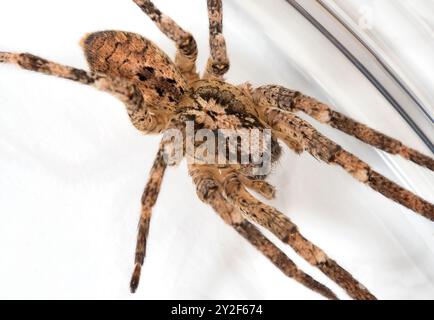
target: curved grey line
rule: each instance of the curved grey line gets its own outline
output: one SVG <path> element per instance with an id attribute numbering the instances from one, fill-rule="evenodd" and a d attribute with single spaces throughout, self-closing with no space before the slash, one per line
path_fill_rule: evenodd
<path id="1" fill-rule="evenodd" d="M 396 100 L 372 74 L 343 44 L 327 30 L 295 0 L 285 0 L 304 17 L 316 28 L 330 41 L 334 44 L 337 49 L 349 59 L 354 65 L 376 88 L 397 111 L 411 127 L 429 149 L 434 153 L 434 146 L 430 139 L 424 133 Z M 399 80 L 394 77 L 395 81 L 399 82 Z"/>
<path id="2" fill-rule="evenodd" d="M 375 52 L 361 37 L 354 32 L 348 24 L 344 21 L 326 4 L 321 0 L 317 0 L 318 3 L 344 27 L 353 35 L 353 37 L 357 39 L 361 45 L 367 49 L 378 62 L 385 70 L 395 81 L 413 101 L 428 118 L 434 123 L 434 118 L 427 112 L 425 108 L 420 101 L 416 96 L 399 78 L 396 74 Z"/>

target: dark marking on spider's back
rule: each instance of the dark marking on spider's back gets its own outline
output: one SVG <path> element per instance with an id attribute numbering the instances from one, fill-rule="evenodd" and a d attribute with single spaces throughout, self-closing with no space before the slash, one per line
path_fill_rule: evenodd
<path id="1" fill-rule="evenodd" d="M 195 121 L 195 131 L 204 128 L 210 129 L 214 133 L 216 140 L 225 139 L 225 134 L 220 129 L 245 130 L 257 129 L 261 132 L 270 127 L 260 120 L 250 97 L 237 87 L 219 80 L 198 80 L 192 86 L 192 90 L 189 96 L 195 102 L 193 106 L 190 103 L 183 112 L 186 116 L 185 120 Z M 275 164 L 281 156 L 282 150 L 276 138 L 277 137 L 271 136 L 271 145 L 267 146 L 264 145 L 259 148 L 264 148 L 260 153 L 262 157 L 271 154 L 271 163 Z M 243 150 L 241 146 L 241 141 L 231 141 L 233 149 L 227 147 L 226 154 L 227 159 L 237 159 L 239 162 L 242 158 Z M 239 169 L 243 174 L 260 179 L 266 176 L 253 174 L 253 169 L 261 167 L 264 163 L 253 163 L 245 164 L 237 163 L 240 165 Z M 249 158 L 253 159 L 250 153 Z M 216 145 L 216 151 L 219 151 Z"/>
<path id="2" fill-rule="evenodd" d="M 162 106 L 162 108 L 173 110 L 184 94 L 188 89 L 187 83 L 176 67 L 167 55 L 152 42 L 135 33 L 116 31 L 103 31 L 89 34 L 85 37 L 82 42 L 87 60 L 93 72 L 104 74 L 114 78 L 121 78 L 131 82 L 140 90 L 147 104 L 153 106 Z"/>
<path id="3" fill-rule="evenodd" d="M 220 106 L 224 108 L 224 111 L 227 116 L 234 115 L 240 122 L 242 128 L 253 128 L 264 129 L 264 124 L 259 119 L 251 100 L 238 88 L 234 86 L 224 82 L 216 80 L 201 80 L 196 82 L 195 82 L 192 94 L 193 99 L 201 98 L 208 102 L 213 101 Z"/>

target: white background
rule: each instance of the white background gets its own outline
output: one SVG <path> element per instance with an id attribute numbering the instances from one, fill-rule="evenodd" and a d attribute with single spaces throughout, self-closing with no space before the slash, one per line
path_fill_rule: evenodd
<path id="1" fill-rule="evenodd" d="M 132 269 L 141 194 L 158 145 L 159 137 L 143 136 L 133 128 L 121 103 L 112 97 L 82 85 L 1 65 L 0 71 L 0 298 L 112 298 L 135 299 L 177 298 L 272 299 L 315 299 L 322 298 L 282 274 L 198 200 L 184 163 L 179 167 L 168 170 L 154 213 L 140 288 L 135 295 L 129 294 L 129 280 Z M 432 223 L 395 204 L 358 183 L 341 170 L 318 162 L 308 155 L 297 156 L 287 150 L 270 180 L 278 189 L 278 198 L 271 203 L 291 217 L 307 237 L 314 241 L 379 297 L 385 299 L 434 299 L 434 227 Z M 399 139 L 425 153 L 430 153 L 388 104 L 342 55 L 282 0 L 225 0 L 225 33 L 232 65 L 227 77 L 232 84 L 250 81 L 256 85 L 275 83 L 298 89 L 334 105 L 343 112 Z M 138 32 L 151 39 L 173 56 L 174 47 L 132 2 L 127 0 L 105 1 L 3 0 L 0 15 L 0 51 L 30 52 L 61 63 L 87 68 L 78 42 L 86 32 L 114 29 Z M 313 122 L 323 132 L 371 164 L 374 168 L 433 202 L 434 174 L 397 158 L 387 156 L 354 140 Z M 199 67 L 203 68 L 208 52 L 206 2 L 201 0 L 160 0 L 155 3 L 196 37 L 200 50 Z M 321 274 L 283 247 L 303 269 L 331 287 L 344 299 L 345 294 Z"/>

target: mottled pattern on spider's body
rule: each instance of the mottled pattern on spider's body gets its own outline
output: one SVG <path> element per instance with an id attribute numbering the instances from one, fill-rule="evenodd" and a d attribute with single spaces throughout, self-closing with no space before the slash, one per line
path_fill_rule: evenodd
<path id="1" fill-rule="evenodd" d="M 147 0 L 133 0 L 157 25 L 164 34 L 174 41 L 178 49 L 175 60 L 175 62 L 179 69 L 184 75 L 187 80 L 195 80 L 199 78 L 198 74 L 196 72 L 196 62 L 198 51 L 196 42 L 192 35 L 181 28 L 169 17 L 156 8 L 152 2 Z"/>
<path id="2" fill-rule="evenodd" d="M 207 69 L 211 69 L 213 71 L 210 73 L 206 72 L 203 78 L 211 78 L 214 76 L 222 77 L 229 69 L 230 63 L 227 55 L 225 39 L 223 35 L 223 26 L 222 3 L 221 1 L 207 0 L 209 21 L 209 39 L 211 54 L 211 56 L 208 61 Z"/>
<path id="3" fill-rule="evenodd" d="M 374 170 L 367 164 L 319 132 L 308 122 L 297 116 L 294 112 L 302 112 L 383 151 L 402 157 L 434 171 L 434 160 L 392 138 L 351 119 L 320 102 L 299 92 L 278 86 L 268 86 L 254 88 L 247 84 L 235 86 L 224 81 L 223 77 L 230 66 L 223 35 L 222 0 L 208 0 L 210 49 L 211 54 L 202 77 L 196 72 L 197 44 L 193 37 L 160 11 L 148 0 L 133 0 L 176 45 L 177 51 L 174 63 L 166 54 L 150 41 L 137 34 L 119 31 L 105 31 L 93 33 L 84 37 L 82 44 L 90 68 L 90 72 L 59 64 L 28 54 L 0 52 L 0 62 L 15 64 L 22 68 L 64 78 L 89 85 L 118 97 L 124 103 L 133 125 L 144 134 L 168 133 L 171 129 L 178 129 L 185 139 L 188 129 L 187 121 L 192 121 L 194 134 L 205 128 L 217 136 L 222 129 L 271 131 L 271 145 L 261 152 L 271 154 L 271 162 L 276 162 L 282 152 L 278 140 L 297 153 L 307 152 L 322 162 L 339 166 L 360 182 L 433 222 L 434 208 L 432 204 L 398 185 Z M 222 219 L 255 247 L 287 276 L 329 299 L 337 299 L 333 292 L 297 267 L 294 262 L 264 235 L 256 225 L 266 228 L 282 242 L 291 246 L 297 253 L 344 289 L 349 296 L 355 299 L 376 299 L 373 294 L 320 248 L 305 237 L 297 226 L 289 217 L 254 197 L 249 191 L 254 191 L 269 199 L 275 198 L 275 188 L 266 181 L 267 174 L 261 175 L 252 174 L 257 164 L 236 163 L 232 164 L 206 163 L 189 163 L 188 168 L 199 198 L 213 208 Z M 137 289 L 145 256 L 147 238 L 153 207 L 156 202 L 166 168 L 180 162 L 168 163 L 164 160 L 177 148 L 172 140 L 163 137 L 142 198 L 142 207 L 138 231 L 134 269 L 130 285 L 132 293 Z M 238 159 L 247 152 L 237 146 L 235 153 Z M 252 148 L 248 148 L 247 154 L 252 156 Z M 186 147 L 183 142 L 180 147 L 184 152 Z M 225 152 L 224 157 L 229 158 L 229 152 Z"/>
<path id="4" fill-rule="evenodd" d="M 231 167 L 252 178 L 265 179 L 269 172 L 256 174 L 257 169 L 269 161 L 271 167 L 277 162 L 281 154 L 281 148 L 275 136 L 270 136 L 269 145 L 263 131 L 270 128 L 260 120 L 251 99 L 242 89 L 218 80 L 199 80 L 192 83 L 190 95 L 183 100 L 178 107 L 184 121 L 194 121 L 196 132 L 202 129 L 207 129 L 214 134 L 215 148 L 215 160 L 211 162 L 222 168 Z M 224 152 L 226 160 L 231 159 L 237 159 L 237 165 L 221 165 L 219 158 L 219 146 L 217 142 L 220 138 L 228 143 Z M 249 149 L 244 151 L 241 138 L 250 141 L 252 130 L 256 130 L 258 140 L 256 144 L 251 143 Z M 241 159 L 251 159 L 248 163 L 241 164 Z M 196 141 L 197 148 L 201 145 L 202 141 Z M 254 163 L 255 155 L 261 160 Z M 234 135 L 241 139 L 233 139 Z"/>
<path id="5" fill-rule="evenodd" d="M 82 42 L 85 52 L 86 57 L 92 70 L 97 73 L 107 75 L 114 78 L 122 78 L 130 81 L 141 91 L 145 103 L 151 109 L 168 112 L 175 110 L 177 104 L 188 88 L 187 83 L 168 56 L 150 41 L 134 33 L 115 31 L 104 31 L 90 34 L 83 39 Z"/>

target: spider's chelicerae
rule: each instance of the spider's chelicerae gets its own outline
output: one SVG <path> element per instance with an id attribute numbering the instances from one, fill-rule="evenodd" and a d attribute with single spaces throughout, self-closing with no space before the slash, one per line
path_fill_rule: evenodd
<path id="1" fill-rule="evenodd" d="M 390 154 L 398 155 L 430 170 L 434 170 L 434 160 L 404 145 L 400 142 L 351 119 L 320 102 L 299 92 L 275 85 L 254 88 L 247 84 L 233 85 L 224 81 L 223 77 L 230 67 L 222 30 L 222 0 L 208 0 L 210 56 L 203 77 L 196 72 L 197 47 L 193 36 L 181 28 L 170 18 L 161 12 L 148 0 L 133 0 L 177 46 L 177 53 L 174 63 L 153 43 L 137 34 L 118 31 L 103 31 L 86 35 L 81 42 L 90 68 L 90 72 L 58 64 L 27 53 L 0 52 L 0 62 L 16 64 L 22 68 L 79 82 L 114 95 L 124 102 L 133 125 L 145 134 L 161 134 L 176 129 L 186 138 L 189 123 L 193 123 L 193 133 L 206 129 L 219 136 L 222 129 L 271 132 L 269 147 L 260 150 L 262 155 L 269 151 L 271 162 L 276 162 L 280 154 L 279 140 L 297 153 L 307 152 L 325 163 L 340 166 L 357 180 L 388 198 L 429 219 L 434 221 L 434 206 L 373 170 L 365 163 L 320 133 L 311 125 L 297 116 L 295 112 L 301 112 Z M 213 207 L 220 217 L 254 246 L 285 274 L 329 299 L 338 298 L 332 291 L 302 271 L 275 245 L 263 235 L 256 225 L 266 228 L 339 285 L 354 299 L 375 299 L 374 295 L 321 249 L 304 237 L 295 224 L 281 212 L 255 198 L 248 190 L 254 191 L 271 200 L 275 194 L 274 187 L 266 182 L 267 173 L 258 174 L 258 164 L 241 162 L 240 157 L 253 155 L 253 147 L 242 148 L 236 144 L 236 162 L 189 162 L 189 171 L 201 200 Z M 178 163 L 166 161 L 177 149 L 173 139 L 163 138 L 142 197 L 142 207 L 138 231 L 135 264 L 130 286 L 132 293 L 137 289 L 146 249 L 146 241 L 153 207 L 156 202 L 166 167 Z M 181 147 L 183 156 L 189 150 L 183 141 Z M 225 160 L 232 154 L 225 148 Z"/>

